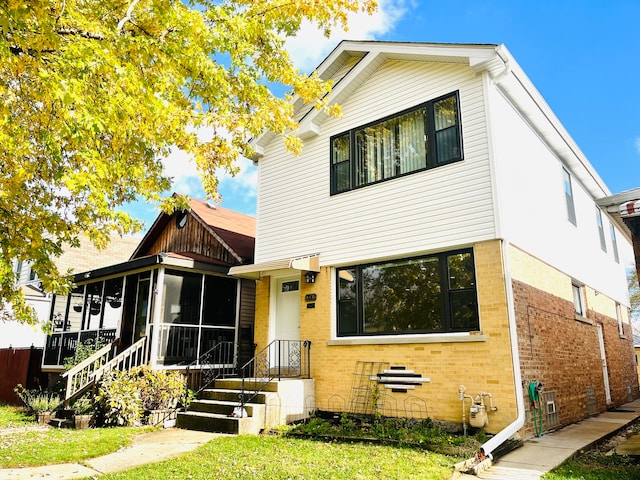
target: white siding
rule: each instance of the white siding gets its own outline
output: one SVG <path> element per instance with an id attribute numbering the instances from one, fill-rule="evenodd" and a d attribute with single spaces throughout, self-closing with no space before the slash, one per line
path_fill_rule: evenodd
<path id="1" fill-rule="evenodd" d="M 342 104 L 344 115 L 341 120 L 329 119 L 323 124 L 321 135 L 306 141 L 301 155 L 296 158 L 286 152 L 280 140 L 272 141 L 265 150 L 265 156 L 260 161 L 260 180 L 256 262 L 320 252 L 322 265 L 346 264 L 461 246 L 495 237 L 492 195 L 486 137 L 482 79 L 466 66 L 417 62 L 387 61 Z M 330 196 L 330 136 L 400 111 L 459 89 L 463 133 L 464 161 L 372 185 L 346 193 Z"/>
<path id="2" fill-rule="evenodd" d="M 491 129 L 494 145 L 493 151 L 499 194 L 499 209 L 502 215 L 502 235 L 515 245 L 579 281 L 627 305 L 627 288 L 624 271 L 627 260 L 632 258 L 632 246 L 621 233 L 616 232 L 621 263 L 615 263 L 609 228 L 610 220 L 603 210 L 603 216 L 607 253 L 601 249 L 596 219 L 595 201 L 583 186 L 579 184 L 575 173 L 566 168 L 571 174 L 577 225 L 572 224 L 568 219 L 563 183 L 563 164 L 499 93 L 493 90 L 490 96 Z"/>

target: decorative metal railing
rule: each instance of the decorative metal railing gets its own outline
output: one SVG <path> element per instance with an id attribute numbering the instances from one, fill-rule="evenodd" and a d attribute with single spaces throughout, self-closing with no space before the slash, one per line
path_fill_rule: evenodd
<path id="1" fill-rule="evenodd" d="M 274 340 L 244 365 L 240 368 L 240 375 L 242 379 L 242 388 L 239 398 L 241 407 L 250 402 L 272 382 L 284 378 L 310 378 L 310 356 L 311 340 Z"/>
<path id="2" fill-rule="evenodd" d="M 185 378 L 187 387 L 192 390 L 197 394 L 212 385 L 217 379 L 237 376 L 236 363 L 237 345 L 233 342 L 219 342 L 186 367 Z"/>

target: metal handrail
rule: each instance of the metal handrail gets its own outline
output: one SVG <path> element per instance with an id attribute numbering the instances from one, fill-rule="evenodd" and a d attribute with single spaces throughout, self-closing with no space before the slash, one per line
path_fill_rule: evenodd
<path id="1" fill-rule="evenodd" d="M 310 378 L 310 356 L 311 340 L 274 340 L 260 351 L 250 360 L 241 367 L 240 371 L 241 381 L 241 391 L 239 398 L 241 409 L 262 392 L 266 390 L 267 386 L 275 380 L 279 380 L 283 378 Z"/>
<path id="2" fill-rule="evenodd" d="M 185 373 L 185 379 L 186 385 L 194 390 L 196 395 L 215 383 L 217 379 L 233 376 L 237 376 L 236 369 L 236 357 L 238 349 L 238 345 L 233 342 L 224 341 L 216 343 L 213 347 L 186 366 Z"/>

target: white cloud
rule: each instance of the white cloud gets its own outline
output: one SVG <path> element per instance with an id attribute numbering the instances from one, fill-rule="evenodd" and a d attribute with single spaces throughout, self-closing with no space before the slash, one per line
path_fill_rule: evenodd
<path id="1" fill-rule="evenodd" d="M 203 194 L 200 180 L 197 168 L 194 160 L 188 153 L 182 150 L 177 147 L 173 146 L 169 155 L 163 159 L 163 173 L 167 176 L 172 178 L 172 191 L 197 198 L 201 198 Z"/>
<path id="2" fill-rule="evenodd" d="M 298 35 L 287 40 L 286 46 L 296 66 L 302 71 L 307 72 L 313 70 L 340 41 L 345 39 L 360 40 L 374 39 L 391 31 L 407 10 L 404 0 L 378 0 L 378 10 L 371 16 L 364 13 L 350 14 L 348 21 L 349 28 L 346 32 L 339 28 L 333 30 L 332 35 L 328 38 L 310 22 L 304 22 Z"/>
<path id="3" fill-rule="evenodd" d="M 219 181 L 220 188 L 225 187 L 226 191 L 237 192 L 241 192 L 245 195 L 248 195 L 255 198 L 257 190 L 257 182 L 258 172 L 257 168 L 252 161 L 244 157 L 240 157 L 236 163 L 240 168 L 240 171 L 234 176 L 223 170 L 218 170 L 217 174 Z"/>
<path id="4" fill-rule="evenodd" d="M 331 37 L 327 38 L 310 22 L 305 23 L 297 36 L 288 40 L 286 45 L 296 66 L 303 71 L 309 71 L 316 67 L 333 48 L 342 40 L 347 38 L 357 40 L 373 39 L 391 31 L 407 9 L 405 5 L 407 0 L 379 0 L 377 12 L 370 16 L 363 13 L 349 15 L 349 30 L 345 32 L 339 28 L 335 29 Z M 205 194 L 195 162 L 191 156 L 176 147 L 172 147 L 170 154 L 163 160 L 164 174 L 172 178 L 172 190 L 196 198 L 204 198 Z M 223 196 L 224 203 L 239 199 L 244 203 L 254 202 L 257 191 L 257 168 L 247 158 L 240 158 L 237 163 L 241 170 L 235 177 L 222 170 L 218 170 L 219 189 Z M 200 129 L 197 136 L 202 140 L 208 139 L 212 133 L 206 129 Z"/>
<path id="5" fill-rule="evenodd" d="M 640 152 L 640 137 L 638 138 L 636 138 L 635 143 L 636 149 L 639 154 Z"/>

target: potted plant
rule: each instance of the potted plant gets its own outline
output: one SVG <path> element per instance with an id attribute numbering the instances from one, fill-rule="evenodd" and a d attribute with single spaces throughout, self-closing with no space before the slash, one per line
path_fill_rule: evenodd
<path id="1" fill-rule="evenodd" d="M 28 413 L 35 415 L 37 420 L 40 425 L 47 425 L 55 416 L 55 410 L 61 405 L 62 401 L 60 397 L 55 393 L 39 390 L 28 390 L 19 384 L 14 390 L 17 395 L 23 402 L 27 409 Z"/>
<path id="2" fill-rule="evenodd" d="M 73 415 L 74 424 L 76 429 L 82 429 L 90 427 L 92 417 L 93 415 L 94 407 L 93 403 L 90 398 L 86 397 L 82 397 L 74 403 L 72 407 L 74 412 Z"/>

